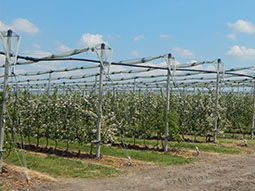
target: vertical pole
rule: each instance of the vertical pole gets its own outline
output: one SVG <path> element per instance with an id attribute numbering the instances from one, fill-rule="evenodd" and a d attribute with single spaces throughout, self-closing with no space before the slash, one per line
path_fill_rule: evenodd
<path id="1" fill-rule="evenodd" d="M 134 79 L 134 82 L 133 91 L 135 94 L 136 88 L 136 79 Z"/>
<path id="2" fill-rule="evenodd" d="M 115 87 L 113 87 L 112 92 L 113 97 L 115 97 Z M 114 86 L 114 85 L 113 84 L 113 86 Z"/>
<path id="3" fill-rule="evenodd" d="M 238 98 L 239 96 L 239 90 L 240 84 L 238 82 L 237 94 Z"/>
<path id="4" fill-rule="evenodd" d="M 96 157 L 99 158 L 100 156 L 100 152 L 101 136 L 101 127 L 102 111 L 102 103 L 103 87 L 103 70 L 104 54 L 105 44 L 102 43 L 101 45 L 100 64 L 100 70 L 99 85 L 99 89 L 98 106 L 98 114 L 97 131 L 97 140 L 96 153 Z"/>
<path id="5" fill-rule="evenodd" d="M 214 119 L 215 119 L 214 124 L 214 138 L 213 142 L 216 143 L 217 141 L 217 136 L 218 126 L 217 128 L 218 124 L 218 107 L 219 91 L 219 80 L 220 72 L 219 74 L 221 60 L 219 58 L 217 61 L 217 70 L 216 85 L 216 90 L 215 94 L 216 92 L 215 104 Z"/>
<path id="6" fill-rule="evenodd" d="M 63 95 L 65 95 L 65 91 L 66 85 L 65 87 L 65 82 L 63 82 Z"/>
<path id="7" fill-rule="evenodd" d="M 4 82 L 4 86 L 2 96 L 2 110 L 1 114 L 0 129 L 0 173 L 2 173 L 2 155 L 3 151 L 4 135 L 5 122 L 6 114 L 6 102 L 8 90 L 8 85 L 9 67 L 9 61 L 8 57 L 10 56 L 11 42 L 12 31 L 10 30 L 8 30 L 7 33 L 7 42 L 6 49 L 7 51 L 5 57 L 6 55 L 5 61 L 5 65 Z"/>
<path id="8" fill-rule="evenodd" d="M 83 96 L 87 95 L 87 84 L 85 84 L 84 89 L 83 95 L 85 95 Z"/>
<path id="9" fill-rule="evenodd" d="M 169 121 L 168 117 L 169 117 L 170 99 L 170 67 L 169 67 L 171 59 L 171 54 L 168 54 L 168 58 L 167 63 L 168 61 L 167 79 L 167 85 L 166 89 L 167 93 L 166 100 L 166 107 L 165 124 L 165 136 L 164 151 L 167 152 L 168 148 L 168 135 Z"/>
<path id="10" fill-rule="evenodd" d="M 27 80 L 27 85 L 26 92 L 26 96 L 28 96 L 29 88 L 30 83 L 29 85 L 30 80 Z"/>
<path id="11" fill-rule="evenodd" d="M 97 94 L 97 73 L 95 76 L 95 94 Z M 101 69 L 101 64 L 100 66 L 100 71 Z"/>
<path id="12" fill-rule="evenodd" d="M 252 117 L 252 121 L 251 134 L 251 138 L 253 141 L 254 137 L 254 131 L 255 117 L 255 81 L 254 79 L 253 92 L 253 104 Z"/>
<path id="13" fill-rule="evenodd" d="M 50 94 L 51 86 L 51 76 L 52 72 L 50 72 L 49 75 L 48 85 L 48 89 L 47 94 L 49 95 Z"/>

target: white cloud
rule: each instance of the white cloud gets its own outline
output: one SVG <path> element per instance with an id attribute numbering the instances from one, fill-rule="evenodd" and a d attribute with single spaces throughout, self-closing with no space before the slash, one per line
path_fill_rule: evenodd
<path id="1" fill-rule="evenodd" d="M 251 23 L 253 22 L 242 20 L 238 20 L 234 23 L 227 22 L 229 23 L 227 23 L 228 27 L 229 27 L 234 31 L 232 32 L 238 33 L 253 34 L 255 33 L 255 24 Z"/>
<path id="2" fill-rule="evenodd" d="M 14 30 L 15 30 L 26 33 L 31 34 L 35 34 L 39 32 L 40 30 L 28 20 L 23 18 L 19 18 L 15 20 L 14 19 L 13 25 L 12 23 Z"/>
<path id="3" fill-rule="evenodd" d="M 232 40 L 236 40 L 236 34 L 232 33 L 231 33 L 227 35 L 226 36 L 226 37 Z"/>
<path id="4" fill-rule="evenodd" d="M 33 44 L 33 47 L 37 49 L 40 49 L 41 48 L 39 44 Z"/>
<path id="5" fill-rule="evenodd" d="M 61 42 L 57 41 L 59 42 L 54 43 L 57 45 L 56 50 L 60 51 L 61 52 L 66 52 L 72 50 L 71 48 L 65 45 Z"/>
<path id="6" fill-rule="evenodd" d="M 179 47 L 175 47 L 174 49 L 173 47 L 173 51 L 175 55 L 180 56 L 186 58 L 190 57 L 194 57 L 194 54 L 191 50 L 185 49 Z"/>
<path id="7" fill-rule="evenodd" d="M 138 35 L 140 36 L 136 36 L 132 39 L 135 41 L 138 41 L 144 39 L 144 36 L 142 35 Z"/>
<path id="8" fill-rule="evenodd" d="M 9 26 L 0 21 L 0 31 L 5 31 L 9 29 Z"/>
<path id="9" fill-rule="evenodd" d="M 132 51 L 131 54 L 131 56 L 136 57 L 138 57 L 140 55 L 138 51 Z"/>
<path id="10" fill-rule="evenodd" d="M 83 34 L 80 40 L 80 43 L 83 45 L 90 47 L 94 47 L 96 45 L 104 43 L 107 44 L 103 39 L 103 36 L 99 34 L 94 34 L 87 33 Z"/>
<path id="11" fill-rule="evenodd" d="M 107 39 L 111 40 L 115 40 L 115 37 L 112 35 L 107 35 Z"/>
<path id="12" fill-rule="evenodd" d="M 227 55 L 232 56 L 239 57 L 240 59 L 247 60 L 255 60 L 255 49 L 249 48 L 244 47 L 246 46 L 241 46 L 235 45 L 231 47 L 230 48 L 227 53 Z"/>
<path id="13" fill-rule="evenodd" d="M 39 57 L 37 58 L 48 56 L 52 54 L 52 53 L 45 51 L 39 50 L 35 50 L 33 51 L 28 55 L 35 57 Z"/>
<path id="14" fill-rule="evenodd" d="M 170 38 L 172 36 L 168 34 L 160 34 L 160 36 L 158 37 L 163 38 Z"/>
<path id="15" fill-rule="evenodd" d="M 12 24 L 6 24 L 0 21 L 0 30 L 4 31 L 10 29 L 15 30 L 13 31 L 20 32 L 30 34 L 35 34 L 39 32 L 40 31 L 38 27 L 37 27 L 28 20 L 23 18 L 18 18 L 14 20 Z"/>

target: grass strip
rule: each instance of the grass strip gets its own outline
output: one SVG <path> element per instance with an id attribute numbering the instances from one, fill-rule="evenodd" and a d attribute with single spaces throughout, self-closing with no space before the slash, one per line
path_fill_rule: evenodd
<path id="1" fill-rule="evenodd" d="M 112 167 L 104 166 L 105 165 L 95 164 L 91 163 L 80 160 L 74 160 L 56 156 L 52 155 L 43 156 L 39 156 L 27 153 L 24 153 L 24 157 L 28 168 L 51 176 L 57 178 L 77 178 L 75 177 L 82 178 L 92 178 L 99 177 L 116 176 L 124 172 L 119 170 Z M 21 152 L 17 152 L 18 156 L 12 151 L 10 155 L 4 162 L 11 165 L 23 166 L 19 159 L 22 159 Z"/>
<path id="2" fill-rule="evenodd" d="M 212 152 L 230 154 L 238 154 L 247 151 L 244 149 L 238 148 L 230 146 L 225 146 L 220 144 L 223 139 L 222 138 L 220 142 L 219 140 L 219 144 L 207 143 L 198 143 L 186 142 L 182 142 L 178 143 L 178 142 L 169 141 L 168 144 L 170 148 L 172 147 L 182 149 L 188 149 L 195 150 L 195 147 L 198 146 L 198 147 L 201 151 L 208 152 Z M 146 144 L 149 146 L 152 146 L 157 144 L 157 140 L 146 140 Z M 124 141 L 126 143 L 132 144 L 133 143 L 133 139 L 131 138 L 125 138 Z M 142 145 L 144 144 L 143 140 L 139 139 L 137 139 L 136 142 L 137 144 Z M 229 141 L 228 143 L 240 143 L 240 140 L 233 140 L 233 142 Z"/>
<path id="3" fill-rule="evenodd" d="M 196 159 L 181 157 L 183 156 L 179 156 L 169 153 L 162 153 L 154 151 L 148 151 L 144 150 L 142 151 L 129 149 L 113 147 L 110 147 L 102 145 L 101 150 L 101 154 L 104 155 L 118 157 L 125 158 L 129 156 L 133 159 L 142 161 L 151 162 L 152 162 L 159 165 L 168 165 L 183 164 L 192 162 Z M 70 144 L 69 149 L 71 150 L 78 151 L 79 147 L 77 143 L 72 143 L 74 144 Z M 81 151 L 84 152 L 88 153 L 90 150 L 90 145 L 84 145 L 81 147 Z M 58 143 L 58 148 L 62 149 L 66 149 L 66 145 L 63 141 Z M 41 139 L 40 144 L 43 145 L 46 143 L 45 139 Z M 49 142 L 49 146 L 54 146 L 54 142 L 50 140 Z M 35 143 L 35 139 L 31 139 L 31 143 Z M 96 151 L 94 146 L 93 151 L 94 154 Z"/>

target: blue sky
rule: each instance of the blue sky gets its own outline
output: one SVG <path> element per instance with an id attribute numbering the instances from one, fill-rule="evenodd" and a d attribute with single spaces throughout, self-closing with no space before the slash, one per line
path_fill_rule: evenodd
<path id="1" fill-rule="evenodd" d="M 6 30 L 9 26 L 22 37 L 20 50 L 20 54 L 28 54 L 37 56 L 46 54 L 50 52 L 55 53 L 75 48 L 84 47 L 102 41 L 107 43 L 114 49 L 113 59 L 114 61 L 150 56 L 160 55 L 171 52 L 179 62 L 184 63 L 193 60 L 199 61 L 210 60 L 221 58 L 224 63 L 226 68 L 250 66 L 254 65 L 255 57 L 255 12 L 254 14 L 255 1 L 251 0 L 215 0 L 211 1 L 207 0 L 130 0 L 123 1 L 111 0 L 104 1 L 94 0 L 77 0 L 73 1 L 61 0 L 50 1 L 50 0 L 39 1 L 31 0 L 0 0 L 0 30 Z"/>

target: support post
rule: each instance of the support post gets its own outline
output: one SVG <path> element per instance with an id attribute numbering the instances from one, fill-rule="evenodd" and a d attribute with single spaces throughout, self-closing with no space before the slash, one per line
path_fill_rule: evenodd
<path id="1" fill-rule="evenodd" d="M 50 94 L 51 86 L 51 76 L 52 72 L 50 72 L 49 75 L 48 85 L 48 89 L 47 94 L 49 95 Z"/>
<path id="2" fill-rule="evenodd" d="M 1 113 L 0 130 L 0 173 L 2 173 L 2 156 L 3 152 L 4 136 L 5 121 L 6 117 L 6 102 L 8 90 L 8 85 L 9 67 L 9 61 L 8 57 L 10 56 L 11 42 L 12 31 L 10 30 L 8 30 L 7 33 L 7 42 L 6 49 L 7 51 L 5 57 L 6 55 L 5 61 L 5 65 L 4 82 L 4 86 L 2 96 L 2 109 Z"/>
<path id="3" fill-rule="evenodd" d="M 134 82 L 133 91 L 135 94 L 136 88 L 136 79 L 134 77 Z"/>
<path id="4" fill-rule="evenodd" d="M 217 62 L 217 69 L 216 84 L 216 88 L 215 95 L 216 93 L 215 103 L 214 118 L 215 119 L 214 124 L 214 138 L 213 142 L 215 143 L 217 142 L 217 138 L 218 124 L 218 108 L 219 92 L 219 84 L 220 70 L 219 72 L 220 68 L 221 59 L 218 59 Z"/>
<path id="5" fill-rule="evenodd" d="M 255 78 L 254 80 L 253 84 L 254 82 L 253 87 L 253 102 L 252 117 L 252 122 L 251 133 L 251 137 L 252 141 L 254 138 L 254 131 L 255 117 Z"/>
<path id="6" fill-rule="evenodd" d="M 95 94 L 97 94 L 97 75 L 95 75 Z M 100 71 L 101 69 L 101 64 L 100 66 Z"/>
<path id="7" fill-rule="evenodd" d="M 26 96 L 28 96 L 29 89 L 30 83 L 29 85 L 30 80 L 27 80 L 27 85 L 26 92 Z"/>
<path id="8" fill-rule="evenodd" d="M 167 93 L 166 98 L 166 107 L 165 124 L 165 138 L 164 147 L 164 151 L 167 152 L 168 148 L 168 136 L 169 120 L 169 116 L 170 100 L 170 67 L 169 67 L 171 60 L 171 54 L 168 54 L 167 65 L 168 63 L 167 78 L 167 85 L 166 89 Z"/>
<path id="9" fill-rule="evenodd" d="M 63 82 L 63 95 L 65 95 L 65 90 L 66 92 L 65 88 L 66 90 L 65 82 Z"/>
<path id="10" fill-rule="evenodd" d="M 96 153 L 96 157 L 98 158 L 100 157 L 100 153 L 101 135 L 101 130 L 102 112 L 102 107 L 103 89 L 103 70 L 104 58 L 104 54 L 105 44 L 102 43 L 101 45 L 100 64 L 100 68 L 99 85 L 98 108 L 98 114 L 97 131 L 97 140 Z"/>

